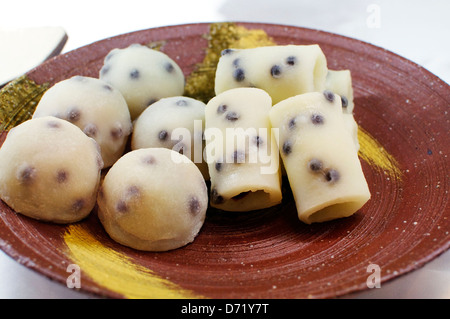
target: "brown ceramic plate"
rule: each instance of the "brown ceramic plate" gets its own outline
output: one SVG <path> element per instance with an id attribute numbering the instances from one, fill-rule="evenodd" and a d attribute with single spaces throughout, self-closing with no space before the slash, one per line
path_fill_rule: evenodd
<path id="1" fill-rule="evenodd" d="M 121 246 L 110 239 L 98 221 L 95 210 L 87 219 L 75 224 L 63 226 L 39 222 L 16 214 L 1 201 L 0 206 L 0 247 L 15 260 L 64 285 L 74 269 L 67 266 L 74 264 L 81 270 L 81 291 L 107 297 L 144 298 L 330 298 L 366 289 L 369 276 L 375 274 L 371 265 L 378 266 L 381 284 L 420 267 L 446 250 L 450 243 L 450 222 L 448 204 L 449 178 L 449 121 L 450 89 L 448 85 L 418 65 L 383 49 L 352 39 L 310 29 L 276 25 L 240 23 L 244 28 L 264 30 L 277 44 L 319 44 L 326 55 L 330 69 L 350 69 L 352 73 L 355 99 L 355 117 L 360 127 L 361 161 L 373 197 L 361 210 L 351 217 L 321 224 L 305 225 L 298 220 L 294 203 L 286 185 L 283 204 L 268 210 L 239 214 L 209 210 L 205 224 L 194 243 L 173 251 L 161 253 L 144 253 Z M 52 59 L 26 74 L 38 84 L 52 84 L 74 75 L 97 76 L 105 56 L 111 49 L 135 43 L 161 43 L 160 49 L 176 60 L 188 76 L 205 57 L 211 24 L 191 24 L 144 30 L 103 40 Z"/>

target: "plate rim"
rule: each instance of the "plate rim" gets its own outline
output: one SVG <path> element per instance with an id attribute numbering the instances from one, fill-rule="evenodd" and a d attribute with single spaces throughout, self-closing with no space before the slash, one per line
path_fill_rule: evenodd
<path id="1" fill-rule="evenodd" d="M 427 78 L 437 82 L 441 87 L 434 86 L 434 90 L 448 90 L 449 86 L 445 81 L 427 69 L 415 62 L 384 48 L 361 40 L 338 34 L 326 31 L 290 25 L 268 23 L 252 22 L 243 22 L 235 21 L 236 24 L 257 29 L 274 28 L 288 28 L 304 30 L 308 32 L 314 32 L 323 36 L 330 36 L 337 37 L 350 42 L 350 45 L 356 43 L 357 46 L 368 46 L 378 52 L 379 50 L 400 60 L 405 64 L 427 76 Z M 38 72 L 47 65 L 54 63 L 55 60 L 70 57 L 81 50 L 87 50 L 91 49 L 93 45 L 101 46 L 101 44 L 115 40 L 120 41 L 120 39 L 129 37 L 130 35 L 149 32 L 149 30 L 157 30 L 163 33 L 165 30 L 177 28 L 183 29 L 189 27 L 201 26 L 208 30 L 210 25 L 218 22 L 201 22 L 199 23 L 191 23 L 163 26 L 133 31 L 120 34 L 102 39 L 64 53 L 58 55 L 49 59 L 26 73 L 25 74 L 32 77 L 34 73 Z M 21 264 L 52 280 L 60 282 L 62 281 L 54 276 L 53 272 L 47 272 L 26 260 L 21 260 L 19 251 L 4 238 L 2 233 L 0 240 L 0 249 L 16 261 Z M 399 275 L 393 275 L 385 281 L 390 281 L 413 271 L 420 268 L 446 251 L 450 248 L 450 240 L 445 244 L 439 247 L 441 249 L 434 249 L 432 254 L 428 254 L 425 259 L 423 257 L 419 264 L 404 271 Z M 362 291 L 357 287 L 340 295 L 342 295 Z M 82 289 L 83 293 L 90 293 L 96 295 L 100 295 L 95 291 L 90 291 L 86 289 Z M 5 224 L 2 218 L 0 227 Z"/>

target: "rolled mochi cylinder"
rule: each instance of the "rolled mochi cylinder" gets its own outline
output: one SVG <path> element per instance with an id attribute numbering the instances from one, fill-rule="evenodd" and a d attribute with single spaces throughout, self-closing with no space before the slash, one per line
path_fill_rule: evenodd
<path id="1" fill-rule="evenodd" d="M 0 198 L 16 212 L 32 218 L 44 221 L 58 223 L 69 223 L 78 221 L 89 215 L 95 205 L 100 179 L 100 174 L 103 164 L 97 143 L 86 135 L 77 127 L 67 121 L 54 117 L 49 116 L 26 121 L 10 130 L 0 150 Z"/>
<path id="2" fill-rule="evenodd" d="M 354 99 L 352 82 L 351 71 L 349 70 L 328 70 L 327 74 L 326 79 L 325 89 L 329 90 L 336 94 L 340 95 L 342 102 L 342 108 L 343 112 L 348 114 L 352 114 L 354 109 Z"/>
<path id="3" fill-rule="evenodd" d="M 111 166 L 123 153 L 130 134 L 132 130 L 132 125 L 127 104 L 121 93 L 110 85 L 103 81 L 95 78 L 80 76 L 75 76 L 57 83 L 46 91 L 39 102 L 32 117 L 53 116 L 64 119 L 76 125 L 87 135 L 96 140 L 100 147 L 105 169 Z"/>
<path id="4" fill-rule="evenodd" d="M 121 49 L 117 48 L 110 51 L 104 59 L 104 63 L 99 73 L 99 78 L 110 84 L 119 90 L 123 95 L 127 102 L 132 120 L 136 119 L 141 112 L 149 105 L 162 98 L 166 97 L 182 95 L 184 91 L 185 78 L 181 69 L 176 62 L 164 53 L 139 44 L 133 44 L 128 47 Z"/>
<path id="5" fill-rule="evenodd" d="M 296 204 L 299 219 L 308 224 L 315 222 L 323 222 L 352 215 L 362 207 L 370 198 L 370 193 L 352 137 L 345 125 L 341 108 L 341 98 L 327 90 L 325 93 L 315 92 L 308 93 L 289 98 L 273 106 L 270 112 L 270 119 L 273 127 L 279 129 L 279 138 L 278 143 L 280 152 Z"/>
<path id="6" fill-rule="evenodd" d="M 319 45 L 295 45 L 273 46 L 260 47 L 248 49 L 227 49 L 223 51 L 217 66 L 215 80 L 215 93 L 218 94 L 232 88 L 241 87 L 254 87 L 262 89 L 269 93 L 274 104 L 289 97 L 307 92 L 318 91 L 323 91 L 325 88 L 325 81 L 327 73 L 327 63 L 326 58 Z"/>
<path id="7" fill-rule="evenodd" d="M 360 147 L 358 139 L 358 126 L 353 115 L 354 106 L 354 102 L 352 80 L 351 74 L 350 70 L 329 70 L 326 79 L 326 89 L 340 96 L 342 104 L 342 109 L 344 116 L 344 120 L 348 129 L 351 132 L 355 146 L 358 151 Z"/>
<path id="8" fill-rule="evenodd" d="M 204 222 L 208 203 L 208 195 L 206 183 L 196 165 L 184 155 L 166 148 L 147 148 L 132 151 L 127 153 L 112 166 L 104 178 L 98 198 L 98 216 L 106 231 L 112 239 L 121 244 L 138 250 L 149 251 L 165 251 L 175 249 L 186 245 L 192 242 L 198 234 Z"/>
<path id="9" fill-rule="evenodd" d="M 235 88 L 224 92 L 214 97 L 207 103 L 205 115 L 205 154 L 208 165 L 211 184 L 210 206 L 227 211 L 250 211 L 269 207 L 279 204 L 282 198 L 279 162 L 279 155 L 274 134 L 272 132 L 268 115 L 272 105 L 271 98 L 265 91 L 255 88 Z"/>
<path id="10" fill-rule="evenodd" d="M 201 101 L 192 98 L 181 96 L 176 96 L 161 99 L 145 109 L 135 121 L 131 141 L 131 149 L 133 150 L 142 148 L 161 147 L 172 149 L 185 155 L 197 165 L 205 179 L 209 180 L 208 168 L 206 163 L 203 159 L 203 148 L 204 150 L 203 135 L 206 104 Z"/>

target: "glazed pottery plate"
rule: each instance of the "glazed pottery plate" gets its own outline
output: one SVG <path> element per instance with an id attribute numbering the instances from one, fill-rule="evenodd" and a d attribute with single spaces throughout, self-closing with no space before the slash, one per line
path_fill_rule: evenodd
<path id="1" fill-rule="evenodd" d="M 0 248 L 20 263 L 64 285 L 75 268 L 81 270 L 81 291 L 103 297 L 130 298 L 331 298 L 367 289 L 378 276 L 381 284 L 419 268 L 446 250 L 450 244 L 450 216 L 448 206 L 449 177 L 449 121 L 450 89 L 448 85 L 423 68 L 388 51 L 357 40 L 311 29 L 278 25 L 242 23 L 203 23 L 163 27 L 124 34 L 97 42 L 51 59 L 4 87 L 1 92 L 3 140 L 11 127 L 31 116 L 34 107 L 45 90 L 57 82 L 75 75 L 97 77 L 105 56 L 110 50 L 140 43 L 164 52 L 178 63 L 186 75 L 186 95 L 207 101 L 211 96 L 211 83 L 219 52 L 225 48 L 280 44 L 319 44 L 327 58 L 328 68 L 334 70 L 347 69 L 351 71 L 354 90 L 355 118 L 359 126 L 360 159 L 372 196 L 369 202 L 353 216 L 320 224 L 306 225 L 298 220 L 294 201 L 286 180 L 283 185 L 284 198 L 280 205 L 268 209 L 244 213 L 232 213 L 209 209 L 204 226 L 193 243 L 173 251 L 153 253 L 133 250 L 111 240 L 100 224 L 95 210 L 83 221 L 68 225 L 58 225 L 36 221 L 16 213 L 0 201 Z"/>

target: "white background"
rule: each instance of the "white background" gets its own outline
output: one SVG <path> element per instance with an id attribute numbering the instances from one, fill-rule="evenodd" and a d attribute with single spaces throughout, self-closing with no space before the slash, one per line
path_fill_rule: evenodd
<path id="1" fill-rule="evenodd" d="M 287 24 L 318 29 L 352 37 L 386 48 L 423 66 L 449 83 L 450 79 L 450 1 L 446 0 L 314 0 L 164 0 L 158 1 L 124 0 L 88 0 L 66 1 L 47 0 L 27 1 L 8 1 L 2 4 L 2 17 L 0 21 L 0 27 L 62 26 L 70 37 L 64 51 L 71 50 L 98 40 L 123 33 L 160 26 L 197 22 L 240 21 Z M 379 25 L 374 24 L 373 16 L 379 8 Z"/>
<path id="2" fill-rule="evenodd" d="M 31 1 L 5 1 L 1 7 L 0 29 L 7 29 L 48 26 L 63 27 L 69 38 L 63 53 L 102 39 L 123 33 L 160 26 L 199 22 L 242 21 L 286 24 L 323 30 L 359 39 L 387 49 L 407 58 L 426 68 L 450 84 L 450 0 L 343 0 L 339 1 L 295 0 L 185 0 L 140 1 L 136 0 L 119 1 L 115 0 L 103 1 L 88 0 L 62 1 L 47 0 Z M 450 251 L 420 269 L 383 285 L 381 289 L 373 289 L 350 297 L 361 298 L 450 298 Z M 19 264 L 0 251 L 0 298 L 84 298 L 89 297 L 53 282 Z M 6 50 L 4 43 L 0 43 L 0 50 Z"/>

